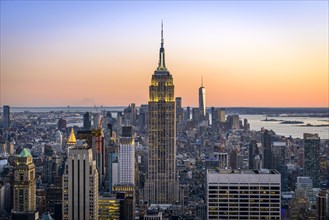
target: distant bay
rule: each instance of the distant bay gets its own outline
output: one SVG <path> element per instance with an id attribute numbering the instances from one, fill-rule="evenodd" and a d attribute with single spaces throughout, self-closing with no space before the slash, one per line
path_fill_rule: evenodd
<path id="1" fill-rule="evenodd" d="M 329 139 L 329 127 L 329 123 L 328 118 L 320 117 L 285 117 L 287 116 L 282 117 L 278 116 L 279 117 L 267 117 L 267 120 L 274 119 L 273 121 L 263 121 L 266 119 L 266 115 L 240 115 L 240 119 L 247 118 L 250 125 L 250 129 L 253 130 L 259 131 L 262 127 L 268 130 L 273 130 L 276 134 L 286 136 L 288 137 L 291 136 L 294 138 L 303 138 L 303 133 L 318 133 L 321 139 Z M 285 124 L 279 123 L 282 121 L 300 121 L 304 124 Z M 306 124 L 315 125 L 313 126 L 301 126 Z M 328 126 L 316 126 L 318 125 L 328 125 Z"/>

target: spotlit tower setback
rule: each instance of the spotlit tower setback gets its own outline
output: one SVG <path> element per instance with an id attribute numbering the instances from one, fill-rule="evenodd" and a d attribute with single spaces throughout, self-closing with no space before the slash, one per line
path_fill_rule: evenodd
<path id="1" fill-rule="evenodd" d="M 175 102 L 173 78 L 169 71 L 167 69 L 165 63 L 165 55 L 163 33 L 163 26 L 162 24 L 161 37 L 161 46 L 159 54 L 159 62 L 158 67 L 153 73 L 149 90 L 149 103 L 148 142 L 149 151 L 148 160 L 148 170 L 145 188 L 145 199 L 151 204 L 171 204 L 178 200 L 178 183 L 176 171 L 176 125 Z"/>

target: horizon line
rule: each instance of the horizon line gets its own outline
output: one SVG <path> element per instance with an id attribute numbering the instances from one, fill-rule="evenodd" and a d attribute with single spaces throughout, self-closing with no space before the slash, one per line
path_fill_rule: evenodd
<path id="1" fill-rule="evenodd" d="M 294 106 L 296 107 L 288 106 L 244 106 L 208 106 L 207 109 L 209 108 L 209 109 L 213 107 L 216 108 L 278 108 L 320 108 L 325 109 L 326 107 L 329 111 L 329 107 L 319 106 Z M 4 106 L 8 106 L 11 108 L 95 108 L 95 105 L 91 106 L 86 105 L 86 106 L 42 106 L 19 106 L 5 105 L 1 105 Z M 109 107 L 116 108 L 127 107 L 131 104 L 127 105 L 116 105 L 110 106 L 96 105 L 96 107 L 109 108 Z M 190 107 L 194 108 L 198 108 L 198 106 L 187 106 L 189 105 L 185 106 L 182 108 Z M 140 107 L 142 105 L 135 105 Z M 141 104 L 144 105 L 148 105 L 146 104 Z"/>

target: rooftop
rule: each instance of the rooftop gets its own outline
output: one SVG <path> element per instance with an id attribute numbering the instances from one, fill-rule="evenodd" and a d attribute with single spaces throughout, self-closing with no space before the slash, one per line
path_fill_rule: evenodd
<path id="1" fill-rule="evenodd" d="M 209 172 L 207 173 L 212 174 L 279 174 L 279 172 L 277 170 L 273 169 L 272 170 L 268 169 L 252 170 L 235 170 L 229 169 L 211 170 L 211 169 L 207 171 Z"/>
<path id="2" fill-rule="evenodd" d="M 72 127 L 71 132 L 69 138 L 67 142 L 67 144 L 76 144 L 76 138 L 74 133 L 74 129 Z"/>
<path id="3" fill-rule="evenodd" d="M 24 148 L 19 155 L 19 157 L 27 157 L 31 156 L 32 157 L 31 153 L 30 153 L 29 149 L 25 148 Z"/>

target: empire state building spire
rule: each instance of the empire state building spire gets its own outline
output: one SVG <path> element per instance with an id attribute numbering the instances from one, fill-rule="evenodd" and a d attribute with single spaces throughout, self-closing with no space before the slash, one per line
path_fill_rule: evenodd
<path id="1" fill-rule="evenodd" d="M 165 53 L 164 46 L 163 31 L 163 21 L 161 24 L 161 46 L 159 54 L 159 64 L 157 70 L 167 70 L 165 64 Z"/>
<path id="2" fill-rule="evenodd" d="M 149 87 L 148 118 L 148 147 L 149 151 L 148 156 L 148 170 L 145 182 L 144 195 L 144 199 L 150 203 L 148 204 L 174 204 L 178 199 L 179 185 L 176 164 L 176 112 L 173 77 L 165 67 L 165 60 L 163 44 L 163 27 L 161 33 L 161 44 L 159 61 L 159 65 L 152 76 L 151 83 Z"/>

